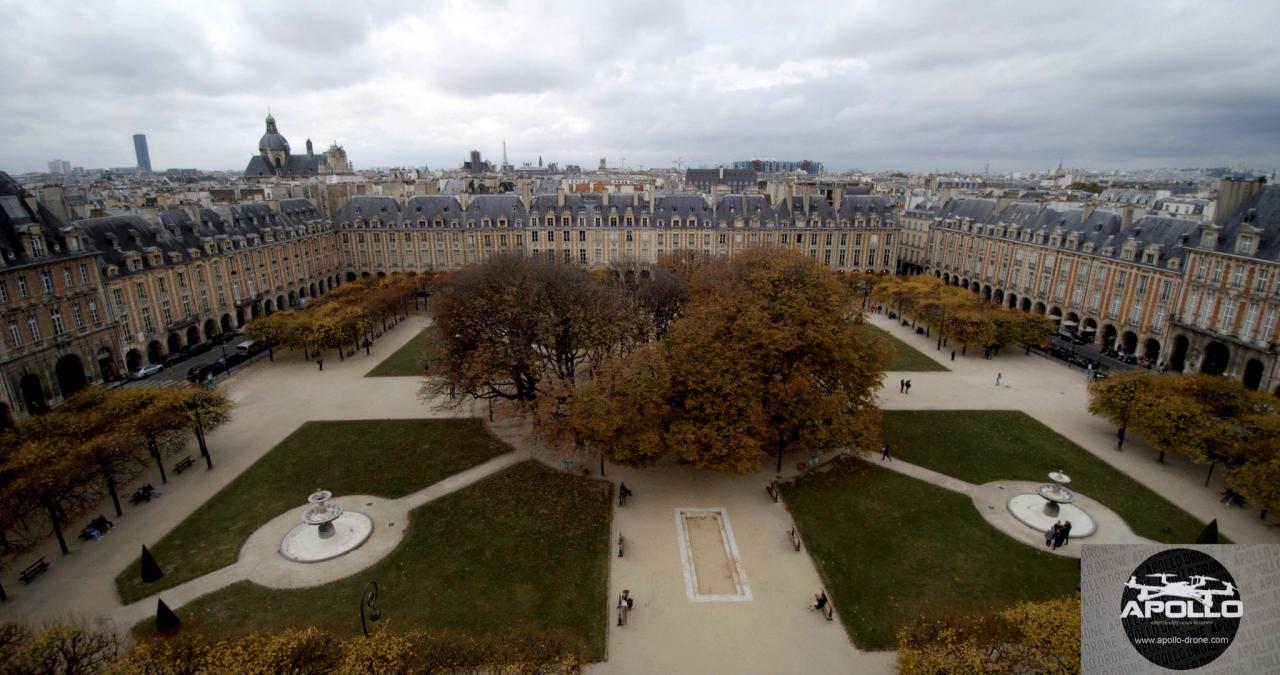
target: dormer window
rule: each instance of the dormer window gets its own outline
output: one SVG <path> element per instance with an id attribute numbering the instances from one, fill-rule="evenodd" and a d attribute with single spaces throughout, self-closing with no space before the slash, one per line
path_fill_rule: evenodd
<path id="1" fill-rule="evenodd" d="M 1256 250 L 1256 238 L 1252 235 L 1242 235 L 1237 239 L 1236 246 L 1236 253 L 1240 255 L 1253 255 Z"/>
<path id="2" fill-rule="evenodd" d="M 1203 248 L 1212 249 L 1216 248 L 1217 238 L 1217 233 L 1211 229 L 1206 229 L 1202 234 L 1200 245 Z"/>
<path id="3" fill-rule="evenodd" d="M 31 253 L 33 257 L 40 257 L 44 255 L 44 251 L 43 242 L 41 238 L 37 236 L 30 239 L 31 249 Z"/>

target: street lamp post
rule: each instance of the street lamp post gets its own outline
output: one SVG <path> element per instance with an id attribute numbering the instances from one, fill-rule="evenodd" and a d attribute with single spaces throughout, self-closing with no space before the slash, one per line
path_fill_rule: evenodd
<path id="1" fill-rule="evenodd" d="M 378 593 L 378 586 L 376 581 L 370 581 L 365 587 L 361 594 L 360 607 L 360 615 L 363 634 L 368 637 L 369 633 L 366 621 L 371 622 L 377 622 L 381 617 L 380 609 L 377 607 Z M 366 606 L 370 611 L 366 618 Z"/>

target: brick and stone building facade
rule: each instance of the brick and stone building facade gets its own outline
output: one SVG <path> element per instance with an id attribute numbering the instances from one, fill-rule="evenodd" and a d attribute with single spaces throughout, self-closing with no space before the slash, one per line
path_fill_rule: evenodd
<path id="1" fill-rule="evenodd" d="M 1215 223 L 1161 216 L 1130 217 L 1130 212 L 1089 208 L 1058 210 L 1039 203 L 1016 202 L 1003 205 L 992 199 L 952 199 L 940 208 L 903 212 L 904 237 L 917 226 L 927 232 L 924 271 L 971 290 L 996 304 L 1046 314 L 1065 330 L 1180 372 L 1205 372 L 1239 378 L 1246 386 L 1280 394 L 1280 365 L 1276 350 L 1280 328 L 1280 188 L 1225 179 Z"/>
<path id="2" fill-rule="evenodd" d="M 773 205 L 762 195 L 725 195 L 710 201 L 699 194 L 662 195 L 560 194 L 524 198 L 514 195 L 426 195 L 409 198 L 402 207 L 389 196 L 354 197 L 336 214 L 335 223 L 342 266 L 350 275 L 455 269 L 501 252 L 542 256 L 564 263 L 603 267 L 618 263 L 651 264 L 669 252 L 694 251 L 708 255 L 729 255 L 750 247 L 768 245 L 800 250 L 833 270 L 893 272 L 898 256 L 898 216 L 883 196 L 845 195 L 836 206 L 817 196 L 791 196 Z"/>
<path id="3" fill-rule="evenodd" d="M 6 174 L 0 173 L 0 384 L 0 429 L 7 428 L 16 420 L 45 410 L 87 384 L 112 379 L 120 373 L 119 344 L 96 263 L 97 257 L 78 232 L 41 206 Z"/>
<path id="4" fill-rule="evenodd" d="M 262 202 L 230 207 L 221 212 L 208 209 L 167 209 L 156 223 L 137 216 L 121 216 L 81 220 L 75 224 L 99 258 L 101 277 L 112 313 L 118 318 L 125 365 L 131 370 L 219 334 L 240 327 L 259 314 L 297 306 L 342 282 L 331 224 L 321 217 L 310 200 L 286 199 L 275 210 Z"/>

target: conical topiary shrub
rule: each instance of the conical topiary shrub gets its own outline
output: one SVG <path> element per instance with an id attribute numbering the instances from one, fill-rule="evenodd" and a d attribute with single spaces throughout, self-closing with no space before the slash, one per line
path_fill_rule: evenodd
<path id="1" fill-rule="evenodd" d="M 1196 544 L 1219 544 L 1219 539 L 1217 519 L 1212 519 L 1205 527 L 1195 541 Z"/>
<path id="2" fill-rule="evenodd" d="M 156 629 L 159 634 L 166 636 L 176 634 L 181 627 L 181 623 L 179 619 L 176 615 L 163 601 L 158 599 L 156 619 Z"/>
<path id="3" fill-rule="evenodd" d="M 148 583 L 158 580 L 165 574 L 145 545 L 142 546 L 141 567 L 141 577 L 143 581 Z"/>

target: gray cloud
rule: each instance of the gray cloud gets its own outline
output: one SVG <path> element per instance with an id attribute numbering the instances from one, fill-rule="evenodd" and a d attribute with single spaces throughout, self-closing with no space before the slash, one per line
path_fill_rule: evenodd
<path id="1" fill-rule="evenodd" d="M 794 5 L 766 2 L 413 2 L 328 0 L 304 3 L 94 3 L 0 0 L 0 67 L 8 78 L 0 104 L 0 168 L 16 172 L 40 169 L 55 156 L 88 167 L 132 164 L 131 133 L 146 132 L 156 167 L 241 168 L 255 149 L 267 105 L 297 149 L 310 136 L 321 148 L 336 138 L 358 166 L 403 165 L 455 166 L 472 146 L 497 156 L 505 139 L 515 161 L 549 160 L 593 166 L 600 155 L 630 165 L 709 164 L 753 156 L 822 160 L 831 168 L 994 169 L 1042 168 L 1056 162 L 1100 168 L 1225 165 L 1242 158 L 1264 170 L 1280 165 L 1280 55 L 1267 48 L 1280 6 L 1272 2 L 1096 2 L 1049 6 L 1042 3 L 840 2 Z"/>

